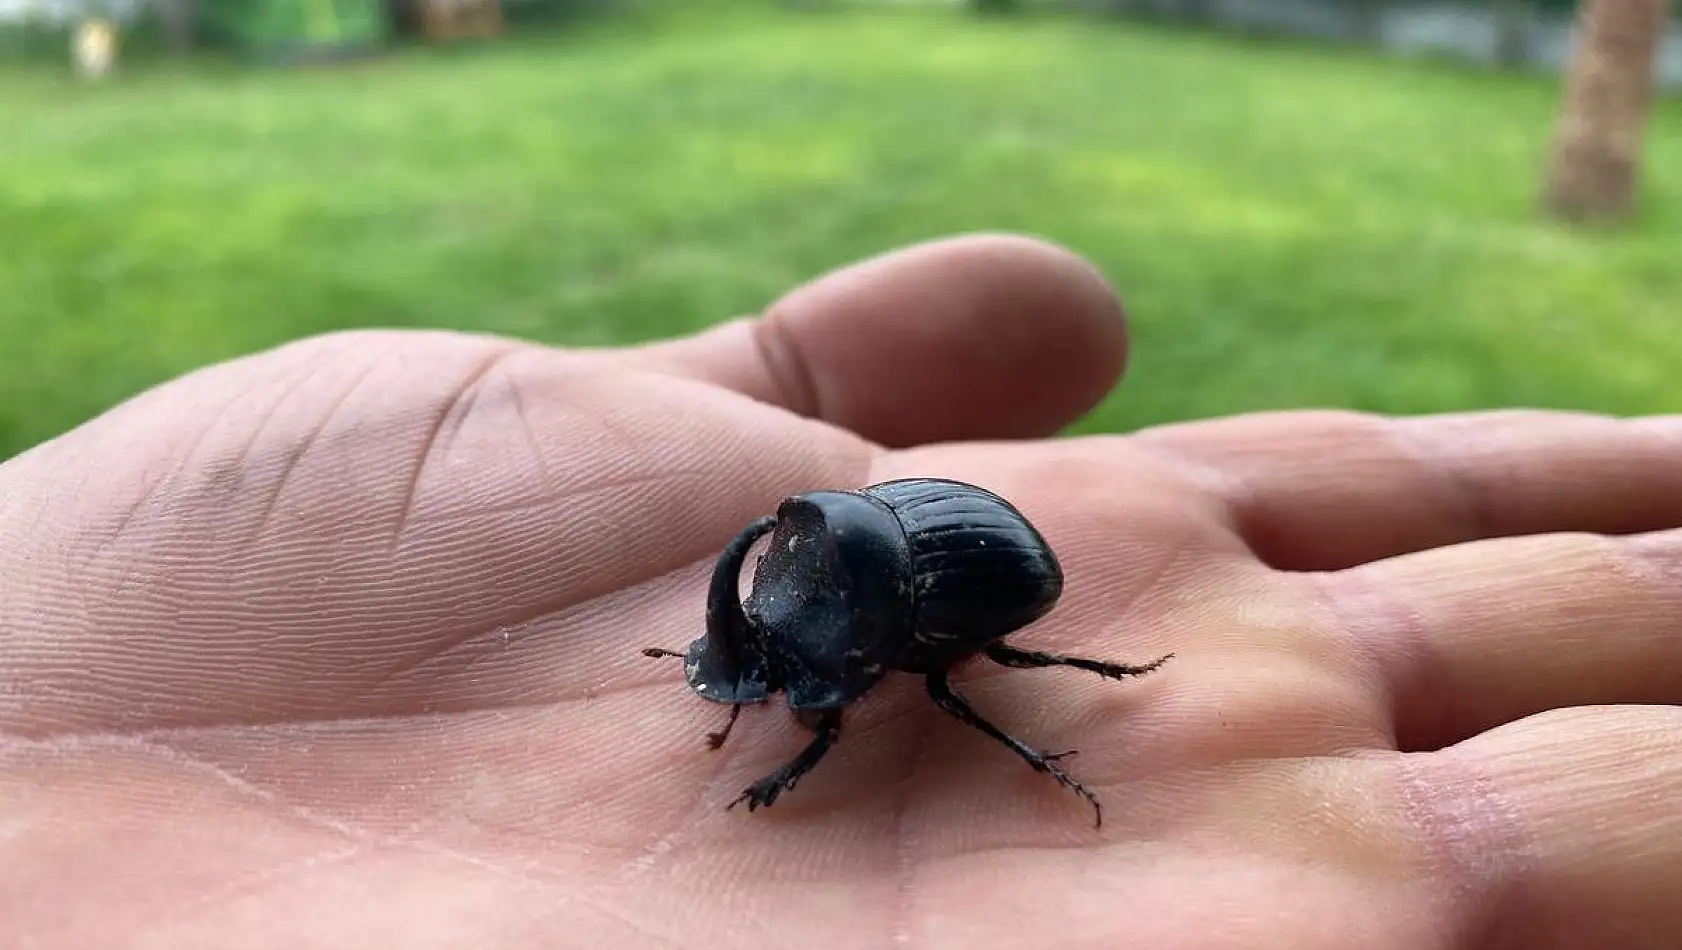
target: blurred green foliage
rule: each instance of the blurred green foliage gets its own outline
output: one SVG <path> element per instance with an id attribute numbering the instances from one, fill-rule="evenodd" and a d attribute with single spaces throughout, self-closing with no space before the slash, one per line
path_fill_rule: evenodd
<path id="1" fill-rule="evenodd" d="M 1347 51 L 1062 17 L 976 18 L 949 11 L 784 13 L 746 11 L 730 16 L 631 17 L 459 48 L 416 49 L 337 68 L 252 70 L 201 64 L 138 69 L 98 86 L 19 69 L 0 80 L 0 113 L 8 117 L 0 170 L 0 458 L 54 435 L 145 387 L 206 363 L 329 329 L 367 325 L 467 328 L 572 344 L 603 344 L 680 334 L 762 307 L 802 280 L 900 244 L 973 229 L 1022 230 L 1064 243 L 1098 263 L 1128 303 L 1136 344 L 1129 380 L 1081 429 L 1121 430 L 1160 421 L 1311 404 L 1408 413 L 1518 404 L 1623 412 L 1676 410 L 1682 398 L 1682 107 L 1665 100 L 1653 124 L 1642 218 L 1622 233 L 1571 232 L 1543 221 L 1533 207 L 1558 98 L 1556 80 L 1373 58 Z"/>
<path id="2" fill-rule="evenodd" d="M 222 46 L 261 56 L 285 55 L 310 46 L 379 46 L 386 40 L 391 25 L 386 0 L 196 0 L 197 37 Z"/>

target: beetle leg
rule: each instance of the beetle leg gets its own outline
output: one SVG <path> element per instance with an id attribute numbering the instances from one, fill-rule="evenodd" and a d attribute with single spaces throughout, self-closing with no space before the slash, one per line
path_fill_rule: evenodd
<path id="1" fill-rule="evenodd" d="M 1056 764 L 1057 760 L 1073 755 L 1074 751 L 1058 753 L 1044 753 L 1036 751 L 1003 731 L 985 719 L 970 706 L 966 700 L 953 691 L 944 672 L 933 672 L 925 675 L 925 686 L 930 697 L 941 709 L 1010 748 L 1037 771 L 1049 774 L 1059 782 L 1087 799 L 1095 810 L 1095 826 L 1102 826 L 1102 807 L 1095 795 Z"/>
<path id="2" fill-rule="evenodd" d="M 750 812 L 761 806 L 771 806 L 782 792 L 794 788 L 800 779 L 818 764 L 838 738 L 841 720 L 841 710 L 824 711 L 814 729 L 816 735 L 800 754 L 773 773 L 746 789 L 726 810 L 746 801 Z"/>
<path id="3" fill-rule="evenodd" d="M 729 719 L 724 729 L 718 732 L 708 733 L 707 738 L 710 748 L 714 750 L 721 748 L 727 739 L 741 712 L 742 704 L 733 704 Z"/>
<path id="4" fill-rule="evenodd" d="M 710 748 L 716 750 L 722 747 L 726 741 L 741 712 L 742 705 L 738 703 L 732 705 L 730 717 L 725 727 L 720 731 L 707 734 L 707 740 Z M 686 654 L 661 648 L 647 648 L 642 651 L 643 655 L 652 658 L 672 657 L 686 660 Z"/>
<path id="5" fill-rule="evenodd" d="M 1057 666 L 1067 666 L 1096 673 L 1105 677 L 1115 679 L 1145 674 L 1154 671 L 1172 658 L 1172 653 L 1144 665 L 1127 665 L 1043 652 L 1021 650 L 997 641 L 986 648 L 985 653 L 992 661 L 1006 667 L 1019 668 L 1041 668 Z"/>

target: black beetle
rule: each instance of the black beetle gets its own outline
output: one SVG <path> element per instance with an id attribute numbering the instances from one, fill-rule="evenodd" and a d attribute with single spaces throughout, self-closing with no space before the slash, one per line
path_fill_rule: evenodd
<path id="1" fill-rule="evenodd" d="M 931 477 L 885 481 L 856 491 L 817 491 L 785 498 L 774 515 L 755 519 L 730 542 L 714 565 L 707 610 L 707 632 L 682 653 L 659 648 L 644 649 L 645 656 L 684 658 L 688 684 L 700 697 L 733 706 L 728 724 L 707 739 L 714 750 L 723 746 L 744 704 L 764 702 L 780 691 L 814 737 L 798 756 L 742 793 L 731 805 L 768 806 L 816 766 L 838 738 L 843 710 L 894 670 L 923 675 L 928 695 L 943 710 L 1012 749 L 1030 765 L 1087 798 L 1102 822 L 1099 800 L 1056 763 L 1074 753 L 1038 753 L 981 717 L 948 683 L 949 671 L 978 654 L 1009 668 L 1069 666 L 1117 679 L 1152 672 L 1173 656 L 1136 666 L 1016 649 L 1002 639 L 1046 615 L 1061 597 L 1064 581 L 1061 565 L 1041 534 L 1018 509 L 996 494 L 969 483 Z M 739 573 L 752 545 L 775 528 L 767 552 L 758 559 L 751 594 L 744 602 L 738 594 Z"/>

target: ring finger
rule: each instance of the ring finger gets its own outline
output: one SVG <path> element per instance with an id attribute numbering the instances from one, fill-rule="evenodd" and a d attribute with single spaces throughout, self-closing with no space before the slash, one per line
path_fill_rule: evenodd
<path id="1" fill-rule="evenodd" d="M 1437 748 L 1543 710 L 1578 705 L 1682 702 L 1682 529 L 1621 537 L 1574 533 L 1479 541 L 1398 557 L 1327 575 L 1303 575 L 1303 583 L 1316 586 L 1358 651 L 1374 660 L 1395 720 L 1398 744 L 1404 750 Z"/>

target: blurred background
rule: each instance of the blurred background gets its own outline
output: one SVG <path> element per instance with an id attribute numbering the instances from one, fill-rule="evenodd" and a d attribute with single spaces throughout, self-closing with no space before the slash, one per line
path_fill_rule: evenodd
<path id="1" fill-rule="evenodd" d="M 976 229 L 1041 235 L 1091 258 L 1117 287 L 1131 317 L 1136 345 L 1128 381 L 1079 430 L 1121 431 L 1166 421 L 1275 408 L 1327 405 L 1407 414 L 1516 404 L 1634 414 L 1682 408 L 1682 29 L 1663 0 L 1088 0 L 109 0 L 0 0 L 0 460 L 54 436 L 147 387 L 201 365 L 330 329 L 364 326 L 452 327 L 585 346 L 665 337 L 759 310 L 802 280 L 903 244 Z"/>

